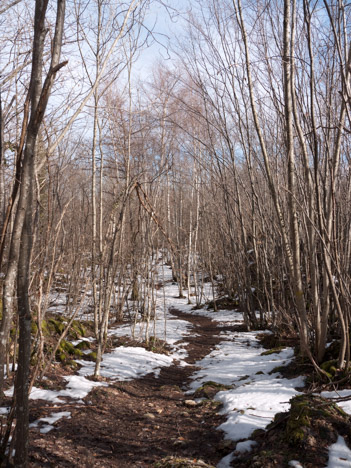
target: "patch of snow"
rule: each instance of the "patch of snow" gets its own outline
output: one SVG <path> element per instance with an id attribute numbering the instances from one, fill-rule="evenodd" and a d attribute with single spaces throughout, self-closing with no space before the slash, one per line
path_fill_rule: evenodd
<path id="1" fill-rule="evenodd" d="M 275 379 L 271 377 L 262 378 L 232 390 L 219 392 L 214 399 L 223 403 L 222 414 L 227 414 L 227 421 L 218 428 L 222 430 L 226 433 L 226 439 L 239 440 L 250 436 L 255 429 L 263 429 L 273 420 L 276 413 L 287 411 L 290 407 L 289 399 L 300 393 L 295 390 L 295 387 L 303 386 L 304 382 L 303 376 L 293 379 Z"/>
<path id="2" fill-rule="evenodd" d="M 321 392 L 321 396 L 325 398 L 335 398 L 344 397 L 342 398 L 350 397 L 350 400 L 338 402 L 337 403 L 347 414 L 351 415 L 351 389 L 346 389 L 342 390 L 338 390 L 337 392 L 333 391 L 327 391 Z"/>
<path id="3" fill-rule="evenodd" d="M 254 446 L 255 447 L 257 444 L 258 443 L 252 440 L 245 440 L 247 441 L 239 442 L 236 445 L 235 451 L 241 453 L 250 452 Z"/>
<path id="4" fill-rule="evenodd" d="M 9 397 L 12 397 L 14 392 L 14 386 L 11 386 L 8 390 L 4 391 L 4 394 Z"/>
<path id="5" fill-rule="evenodd" d="M 184 360 L 187 356 L 186 350 L 184 349 L 187 343 L 183 341 L 184 337 L 191 335 L 194 336 L 192 324 L 187 321 L 175 318 L 171 313 L 167 313 L 166 322 L 166 331 L 165 328 L 165 324 L 164 317 L 159 316 L 155 323 L 154 322 L 150 323 L 150 336 L 154 336 L 154 334 L 160 339 L 165 340 L 172 350 L 172 354 L 175 359 Z M 123 325 L 109 331 L 109 335 L 120 337 L 125 337 L 123 336 L 132 337 L 132 332 L 130 325 Z M 145 322 L 141 322 L 136 324 L 134 335 L 136 339 L 142 340 L 145 329 Z M 154 333 L 154 325 L 156 329 L 156 333 Z"/>
<path id="6" fill-rule="evenodd" d="M 47 425 L 45 426 L 40 429 L 40 433 L 45 434 L 49 432 L 54 429 L 54 426 L 51 425 Z"/>
<path id="7" fill-rule="evenodd" d="M 30 424 L 29 427 L 38 427 L 40 423 L 45 423 L 45 425 L 44 426 L 40 428 L 40 433 L 44 434 L 49 432 L 50 431 L 55 427 L 52 425 L 62 418 L 65 417 L 69 419 L 71 418 L 71 412 L 69 412 L 65 411 L 65 412 L 52 413 L 49 417 L 45 417 L 38 420 Z"/>
<path id="8" fill-rule="evenodd" d="M 327 468 L 351 468 L 351 452 L 345 442 L 344 437 L 338 436 L 337 442 L 329 447 L 329 459 L 328 463 Z"/>
<path id="9" fill-rule="evenodd" d="M 303 468 L 301 464 L 299 464 L 301 463 L 295 460 L 292 460 L 288 462 L 288 466 L 290 467 L 299 468 Z"/>
<path id="10" fill-rule="evenodd" d="M 90 343 L 95 341 L 97 340 L 93 337 L 86 337 L 88 338 L 83 337 L 83 338 L 75 340 L 76 341 L 72 341 L 72 345 L 75 346 L 76 346 L 82 342 L 90 342 Z"/>
<path id="11" fill-rule="evenodd" d="M 230 454 L 221 459 L 219 463 L 218 463 L 216 468 L 229 468 L 231 467 L 231 463 L 234 459 L 234 453 L 230 453 Z"/>
<path id="12" fill-rule="evenodd" d="M 59 391 L 59 396 L 68 397 L 76 399 L 82 399 L 87 396 L 90 391 L 95 387 L 100 386 L 105 386 L 109 385 L 105 382 L 101 382 L 93 381 L 87 379 L 83 376 L 73 375 L 63 377 L 68 383 L 66 389 Z"/>
<path id="13" fill-rule="evenodd" d="M 197 315 L 204 316 L 211 319 L 216 322 L 220 323 L 221 326 L 226 326 L 238 324 L 243 322 L 243 314 L 235 310 L 221 310 L 221 309 L 216 312 L 212 310 L 202 309 L 197 309 L 199 310 L 190 311 L 192 315 Z"/>
<path id="14" fill-rule="evenodd" d="M 157 377 L 162 367 L 171 365 L 174 361 L 174 357 L 148 351 L 141 347 L 126 347 L 122 346 L 117 348 L 111 353 L 104 355 L 101 365 L 101 376 L 109 378 L 113 380 L 129 380 L 140 377 L 153 372 Z M 81 360 L 77 362 L 83 367 L 78 371 L 80 375 L 86 376 L 93 374 L 95 363 Z"/>
<path id="15" fill-rule="evenodd" d="M 29 398 L 33 400 L 42 400 L 49 401 L 53 403 L 64 403 L 64 400 L 60 399 L 59 396 L 60 392 L 51 390 L 36 388 L 38 387 L 33 387 L 31 392 Z"/>
<path id="16" fill-rule="evenodd" d="M 227 414 L 227 421 L 218 428 L 226 432 L 226 438 L 236 441 L 249 437 L 255 429 L 263 429 L 273 420 L 276 413 L 286 411 L 290 408 L 289 400 L 299 393 L 295 388 L 304 386 L 304 378 L 287 379 L 281 378 L 279 373 L 269 374 L 276 366 L 286 365 L 292 360 L 294 353 L 292 348 L 287 348 L 278 353 L 266 355 L 260 355 L 265 350 L 259 344 L 255 331 L 245 333 L 237 333 L 227 341 L 223 341 L 207 356 L 195 364 L 200 370 L 193 374 L 194 381 L 189 385 L 193 392 L 206 381 L 213 381 L 227 385 L 235 384 L 233 389 L 217 393 L 215 399 L 223 404 L 222 414 Z"/>
<path id="17" fill-rule="evenodd" d="M 195 380 L 189 387 L 194 390 L 200 386 L 202 382 L 211 380 L 222 384 L 229 385 L 235 383 L 245 383 L 241 380 L 244 376 L 258 378 L 257 373 L 269 374 L 275 367 L 285 365 L 289 363 L 293 357 L 294 353 L 293 348 L 287 348 L 278 353 L 262 356 L 260 354 L 266 350 L 262 347 L 258 346 L 257 332 L 249 332 L 245 333 L 237 333 L 232 337 L 232 341 L 223 341 L 207 356 L 195 364 L 202 368 L 191 377 Z"/>

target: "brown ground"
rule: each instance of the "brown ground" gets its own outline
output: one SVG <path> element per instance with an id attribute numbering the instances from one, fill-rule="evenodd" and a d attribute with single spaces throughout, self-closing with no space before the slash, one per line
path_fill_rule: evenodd
<path id="1" fill-rule="evenodd" d="M 137 468 L 152 467 L 154 463 L 168 456 L 179 456 L 193 459 L 200 459 L 209 464 L 216 465 L 221 458 L 231 451 L 231 447 L 223 441 L 223 434 L 215 428 L 224 420 L 217 413 L 219 408 L 210 400 L 198 406 L 189 406 L 185 402 L 193 397 L 184 394 L 190 376 L 196 370 L 194 363 L 209 353 L 220 340 L 218 325 L 207 318 L 199 316 L 192 316 L 176 311 L 172 311 L 180 318 L 184 318 L 194 324 L 194 337 L 188 337 L 188 367 L 181 367 L 177 365 L 162 369 L 159 379 L 150 374 L 143 378 L 127 382 L 117 382 L 107 387 L 96 387 L 85 399 L 85 405 L 60 405 L 56 408 L 45 402 L 33 402 L 32 420 L 49 415 L 52 412 L 71 411 L 71 419 L 61 419 L 55 424 L 56 428 L 47 434 L 40 434 L 38 429 L 31 429 L 30 466 L 35 467 L 102 467 Z"/>

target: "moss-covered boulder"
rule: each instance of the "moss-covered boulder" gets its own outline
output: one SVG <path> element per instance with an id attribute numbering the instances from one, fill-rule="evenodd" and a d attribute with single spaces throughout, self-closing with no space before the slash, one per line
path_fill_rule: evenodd
<path id="1" fill-rule="evenodd" d="M 48 321 L 48 330 L 53 333 L 60 335 L 62 334 L 65 328 L 65 326 L 64 319 L 60 317 L 56 319 L 52 318 L 51 317 Z"/>
<path id="2" fill-rule="evenodd" d="M 196 398 L 202 398 L 213 399 L 213 398 L 219 391 L 223 391 L 232 389 L 234 387 L 232 386 L 225 385 L 212 381 L 205 381 L 202 386 L 197 389 L 194 394 L 195 399 Z"/>
<path id="3" fill-rule="evenodd" d="M 289 460 L 299 460 L 302 466 L 311 467 L 320 467 L 328 465 L 329 447 L 337 441 L 338 435 L 343 436 L 347 444 L 351 443 L 351 417 L 344 412 L 341 408 L 331 401 L 318 396 L 303 394 L 290 399 L 291 407 L 289 412 L 277 414 L 271 424 L 267 426 L 266 431 L 258 430 L 251 435 L 250 439 L 254 440 L 258 444 L 249 455 L 239 455 L 235 463 L 243 468 L 279 467 L 288 466 Z"/>
<path id="4" fill-rule="evenodd" d="M 90 361 L 96 362 L 97 357 L 97 353 L 96 352 L 92 352 L 86 355 L 85 356 L 86 359 Z"/>
<path id="5" fill-rule="evenodd" d="M 62 362 L 67 363 L 67 362 L 72 360 L 72 357 L 76 358 L 80 358 L 84 356 L 81 350 L 76 348 L 71 342 L 64 340 L 62 340 L 58 349 L 56 353 L 56 359 L 60 362 Z"/>
<path id="6" fill-rule="evenodd" d="M 69 337 L 72 339 L 78 339 L 86 336 L 86 329 L 83 324 L 79 321 L 78 320 L 74 320 L 69 331 Z"/>
<path id="7" fill-rule="evenodd" d="M 280 353 L 284 348 L 283 346 L 279 346 L 263 352 L 262 351 L 261 356 L 265 356 L 273 354 Z"/>
<path id="8" fill-rule="evenodd" d="M 75 347 L 75 348 L 82 351 L 87 350 L 91 348 L 91 345 L 89 341 L 83 340 L 82 339 Z"/>
<path id="9" fill-rule="evenodd" d="M 325 371 L 328 377 L 331 379 L 334 377 L 337 372 L 337 361 L 333 359 L 334 360 L 329 360 L 324 362 L 320 365 L 321 369 Z"/>

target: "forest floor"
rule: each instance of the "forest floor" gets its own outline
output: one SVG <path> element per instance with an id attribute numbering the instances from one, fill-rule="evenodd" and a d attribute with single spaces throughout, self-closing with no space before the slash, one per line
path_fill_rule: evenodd
<path id="1" fill-rule="evenodd" d="M 247 332 L 241 314 L 223 303 L 217 313 L 205 306 L 198 309 L 179 296 L 177 286 L 172 280 L 170 269 L 163 268 L 163 287 L 158 291 L 155 321 L 150 326 L 149 335 L 158 337 L 151 348 L 145 344 L 145 322 L 139 321 L 133 333 L 130 323 L 118 324 L 109 331 L 109 346 L 103 357 L 100 380 L 92 379 L 94 364 L 88 357 L 95 345 L 93 337 L 85 336 L 71 342 L 74 347 L 89 342 L 87 355 L 73 362 L 55 362 L 38 389 L 33 387 L 30 397 L 30 467 L 207 468 L 228 468 L 234 466 L 245 468 L 351 468 L 351 452 L 348 447 L 351 442 L 351 382 L 323 393 L 314 380 L 311 364 L 296 359 L 293 337 L 277 337 L 268 330 Z M 11 403 L 13 387 L 7 389 L 7 407 L 0 408 L 0 416 L 5 415 Z M 336 406 L 331 399 L 337 396 L 345 399 Z"/>
<path id="2" fill-rule="evenodd" d="M 185 391 L 191 375 L 197 370 L 195 364 L 211 352 L 220 341 L 219 332 L 238 330 L 238 326 L 219 328 L 217 323 L 204 316 L 186 314 L 178 310 L 172 310 L 173 315 L 191 322 L 194 327 L 194 333 L 188 337 L 186 349 L 188 356 L 185 360 L 189 365 L 181 366 L 177 363 L 169 367 L 162 368 L 157 378 L 152 373 L 136 380 L 113 383 L 107 387 L 96 387 L 84 399 L 85 404 L 78 407 L 69 407 L 71 418 L 61 420 L 55 431 L 51 431 L 44 436 L 34 428 L 31 432 L 30 461 L 32 467 L 73 467 L 149 467 L 166 456 L 185 457 L 215 465 L 233 449 L 233 444 L 224 441 L 222 432 L 215 429 L 226 419 L 218 413 L 218 404 L 210 399 L 204 404 L 197 404 Z M 49 415 L 54 407 L 37 403 L 32 410 L 33 419 L 42 418 Z"/>

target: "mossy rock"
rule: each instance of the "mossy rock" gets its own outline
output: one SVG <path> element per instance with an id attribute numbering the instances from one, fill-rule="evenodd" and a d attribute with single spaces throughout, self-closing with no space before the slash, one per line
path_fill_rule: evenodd
<path id="1" fill-rule="evenodd" d="M 78 343 L 75 347 L 77 350 L 87 350 L 91 348 L 91 346 L 90 342 L 86 341 L 87 340 L 82 340 L 82 341 Z"/>
<path id="2" fill-rule="evenodd" d="M 230 386 L 222 384 L 212 381 L 205 381 L 202 386 L 197 389 L 194 394 L 194 398 L 203 398 L 212 399 L 219 391 L 223 391 L 233 389 L 233 386 Z"/>
<path id="3" fill-rule="evenodd" d="M 48 322 L 48 328 L 51 332 L 55 332 L 56 334 L 61 335 L 63 332 L 65 328 L 65 324 L 63 323 L 63 319 L 55 319 L 51 318 Z"/>
<path id="4" fill-rule="evenodd" d="M 43 335 L 46 337 L 50 336 L 52 333 L 56 333 L 55 325 L 51 324 L 51 328 L 49 328 L 48 323 L 45 319 L 41 323 L 41 327 Z M 31 326 L 31 333 L 32 335 L 36 335 L 38 331 L 38 326 L 37 321 L 33 320 L 32 319 Z"/>
<path id="5" fill-rule="evenodd" d="M 96 352 L 92 352 L 86 355 L 85 356 L 86 359 L 90 361 L 96 362 L 97 357 L 97 353 Z"/>
<path id="6" fill-rule="evenodd" d="M 37 321 L 32 320 L 31 323 L 31 333 L 32 335 L 36 335 L 38 331 L 38 326 L 36 322 Z"/>
<path id="7" fill-rule="evenodd" d="M 83 355 L 82 351 L 76 348 L 73 344 L 68 341 L 64 340 L 62 340 L 58 349 L 56 353 L 56 359 L 60 362 L 64 362 L 68 363 L 68 361 L 70 361 L 72 357 L 79 358 L 83 357 Z"/>
<path id="8" fill-rule="evenodd" d="M 330 379 L 331 378 L 337 373 L 337 361 L 335 360 L 330 360 L 325 362 L 324 362 L 320 365 L 321 369 L 325 371 Z"/>
<path id="9" fill-rule="evenodd" d="M 67 358 L 67 355 L 62 351 L 58 350 L 56 353 L 56 359 L 57 361 L 62 363 L 66 362 Z"/>
<path id="10" fill-rule="evenodd" d="M 342 410 L 334 403 L 329 400 L 316 395 L 306 394 L 294 397 L 290 400 L 291 406 L 290 411 L 276 414 L 273 422 L 267 426 L 265 431 L 256 429 L 249 438 L 256 441 L 257 445 L 250 454 L 238 455 L 235 464 L 244 468 L 279 467 L 288 466 L 290 460 L 299 460 L 302 466 L 315 467 L 327 466 L 329 457 L 329 448 L 337 439 L 340 434 L 344 438 L 346 443 L 350 446 L 351 438 L 351 417 Z"/>
<path id="11" fill-rule="evenodd" d="M 281 373 L 285 368 L 285 366 L 278 366 L 274 368 L 269 372 L 269 375 L 271 375 L 275 373 Z"/>
<path id="12" fill-rule="evenodd" d="M 69 360 L 65 363 L 74 370 L 77 370 L 79 366 L 77 362 L 73 360 Z"/>
<path id="13" fill-rule="evenodd" d="M 86 336 L 86 329 L 82 323 L 80 321 L 74 320 L 72 323 L 69 333 L 70 336 L 75 339 L 78 339 Z"/>
<path id="14" fill-rule="evenodd" d="M 41 324 L 42 330 L 44 336 L 49 336 L 50 334 L 49 325 L 48 327 L 48 322 L 45 320 L 43 320 Z"/>
<path id="15" fill-rule="evenodd" d="M 269 350 L 265 351 L 260 354 L 261 356 L 265 356 L 273 354 L 279 353 L 285 348 L 282 346 L 278 346 L 280 347 L 273 348 Z"/>
<path id="16" fill-rule="evenodd" d="M 70 355 L 74 355 L 76 350 L 73 344 L 68 341 L 64 340 L 62 340 L 60 344 L 60 349 Z"/>
<path id="17" fill-rule="evenodd" d="M 287 440 L 290 445 L 297 445 L 301 444 L 304 440 L 307 434 L 307 429 L 311 424 L 311 420 L 310 399 L 303 396 L 299 396 L 291 399 L 291 405 L 290 416 L 287 422 L 286 429 L 286 434 Z"/>
<path id="18" fill-rule="evenodd" d="M 339 407 L 336 404 L 317 396 L 305 395 L 300 395 L 291 399 L 291 407 L 286 425 L 286 439 L 289 444 L 293 446 L 298 445 L 304 445 L 308 438 L 311 438 L 311 426 L 315 425 L 318 421 L 325 421 L 324 426 L 320 422 L 318 432 L 320 437 L 330 440 L 333 430 L 330 426 L 333 421 L 345 420 L 349 424 L 350 417 Z M 319 429 L 323 426 L 323 432 Z"/>

